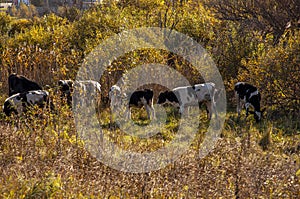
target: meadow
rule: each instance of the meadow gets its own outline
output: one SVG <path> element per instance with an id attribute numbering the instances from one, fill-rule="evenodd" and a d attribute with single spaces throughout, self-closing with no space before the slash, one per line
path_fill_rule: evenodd
<path id="1" fill-rule="evenodd" d="M 2 114 L 1 125 L 1 195 L 5 198 L 105 198 L 117 198 L 121 197 L 130 198 L 165 198 L 169 197 L 180 198 L 214 198 L 218 197 L 231 198 L 237 197 L 246 198 L 260 197 L 265 198 L 297 198 L 299 194 L 299 130 L 295 122 L 286 117 L 276 120 L 264 119 L 262 123 L 258 124 L 252 119 L 245 121 L 236 122 L 236 113 L 231 112 L 227 114 L 224 129 L 213 150 L 206 157 L 199 158 L 199 149 L 208 124 L 205 114 L 201 114 L 199 129 L 187 151 L 172 163 L 159 170 L 143 173 L 132 173 L 115 170 L 97 160 L 85 149 L 83 141 L 79 138 L 74 126 L 74 119 L 69 108 L 60 107 L 59 113 L 41 112 L 38 118 L 29 114 L 23 118 L 5 118 Z M 143 139 L 125 134 L 117 128 L 109 128 L 109 110 L 103 110 L 106 116 L 101 119 L 102 129 L 109 140 L 126 150 L 138 152 L 156 150 L 172 140 L 176 131 L 178 119 L 171 116 L 165 131 L 155 135 L 148 139 Z M 289 133 L 285 131 L 289 128 Z"/>
<path id="2" fill-rule="evenodd" d="M 30 11 L 24 4 L 19 8 L 14 8 L 10 14 L 0 13 L 0 105 L 8 96 L 8 88 L 7 79 L 10 73 L 16 72 L 36 81 L 43 86 L 49 85 L 48 90 L 56 111 L 34 108 L 24 115 L 7 117 L 0 111 L 0 198 L 298 198 L 300 194 L 300 124 L 299 120 L 300 90 L 300 64 L 299 57 L 300 41 L 298 1 L 287 0 L 291 6 L 287 8 L 282 0 L 254 1 L 236 1 L 234 5 L 229 1 L 206 0 L 202 2 L 192 1 L 167 1 L 141 0 L 137 1 L 107 2 L 84 11 L 76 7 L 60 7 L 56 13 L 47 13 L 41 16 Z M 223 129 L 212 151 L 203 157 L 199 155 L 209 124 L 204 108 L 200 110 L 200 115 L 195 118 L 199 123 L 193 139 L 184 153 L 174 161 L 157 170 L 139 173 L 124 172 L 113 168 L 95 158 L 85 147 L 85 143 L 77 130 L 73 112 L 60 97 L 57 87 L 58 79 L 75 79 L 78 71 L 86 56 L 104 40 L 123 31 L 140 27 L 158 27 L 171 29 L 183 33 L 199 43 L 206 49 L 218 68 L 223 79 L 227 100 L 227 107 Z M 98 116 L 98 121 L 106 139 L 125 150 L 144 153 L 154 151 L 170 144 L 178 132 L 180 121 L 189 125 L 190 119 L 180 119 L 173 107 L 166 107 L 168 117 L 163 129 L 146 139 L 126 134 L 114 124 L 110 122 L 110 112 L 108 98 L 109 88 L 118 81 L 123 74 L 137 66 L 148 63 L 158 63 L 168 65 L 186 77 L 191 84 L 199 83 L 203 80 L 195 68 L 181 57 L 161 49 L 139 49 L 119 57 L 110 64 L 99 81 L 102 89 L 101 106 Z M 263 120 L 258 124 L 251 115 L 245 120 L 245 112 L 238 122 L 233 91 L 233 84 L 239 81 L 246 81 L 257 86 L 262 95 L 262 106 L 266 108 Z M 134 109 L 133 122 L 145 128 L 150 122 L 146 116 L 146 111 Z M 164 88 L 157 85 L 152 88 L 158 93 Z"/>

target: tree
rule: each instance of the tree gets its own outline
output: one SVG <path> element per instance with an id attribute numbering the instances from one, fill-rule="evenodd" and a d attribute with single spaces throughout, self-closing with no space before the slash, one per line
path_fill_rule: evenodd
<path id="1" fill-rule="evenodd" d="M 283 34 L 286 28 L 291 28 L 295 29 L 299 28 L 300 18 L 300 0 L 263 0 L 265 1 L 257 0 L 250 0 L 246 1 L 242 0 L 207 0 L 205 4 L 210 8 L 215 11 L 219 19 L 232 21 L 239 22 L 243 26 L 246 31 L 251 30 L 261 31 L 264 36 L 271 32 L 274 36 L 273 41 L 274 45 L 278 43 L 280 38 Z"/>

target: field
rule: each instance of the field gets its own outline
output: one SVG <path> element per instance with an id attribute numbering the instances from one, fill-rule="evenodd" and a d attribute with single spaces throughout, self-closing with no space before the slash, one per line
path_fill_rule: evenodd
<path id="1" fill-rule="evenodd" d="M 1 116 L 1 195 L 6 198 L 46 198 L 50 197 L 59 198 L 87 197 L 116 198 L 122 197 L 129 198 L 164 198 L 168 197 L 183 198 L 215 198 L 219 197 L 230 198 L 238 197 L 245 198 L 261 197 L 266 198 L 297 198 L 299 194 L 299 167 L 300 163 L 299 150 L 300 146 L 299 123 L 288 118 L 273 120 L 266 118 L 262 123 L 258 124 L 250 117 L 246 120 L 236 121 L 236 114 L 231 112 L 227 114 L 224 129 L 213 150 L 206 157 L 199 158 L 199 148 L 208 125 L 205 114 L 201 114 L 199 130 L 187 151 L 174 162 L 159 170 L 143 173 L 128 173 L 113 169 L 95 159 L 84 147 L 75 129 L 72 113 L 68 108 L 60 107 L 60 111 L 54 115 L 49 112 L 40 113 L 38 117 L 33 115 L 22 118 L 8 120 Z M 101 120 L 101 124 L 104 134 L 113 142 L 127 150 L 136 151 L 146 151 L 158 149 L 171 140 L 176 132 L 176 118 L 170 119 L 166 132 L 162 132 L 148 139 L 142 139 L 126 135 L 115 127 L 112 131 L 109 127 L 109 118 L 104 116 Z M 109 115 L 108 109 L 103 109 L 104 115 Z"/>
<path id="2" fill-rule="evenodd" d="M 35 81 L 49 91 L 55 110 L 34 108 L 25 114 L 8 117 L 0 110 L 0 198 L 299 198 L 300 192 L 300 98 L 300 57 L 299 2 L 294 0 L 238 1 L 213 0 L 189 1 L 130 0 L 117 2 L 109 1 L 83 11 L 78 7 L 60 6 L 56 12 L 39 16 L 33 5 L 29 7 L 22 5 L 18 8 L 12 8 L 10 15 L 0 11 L 0 105 L 8 96 L 8 76 L 12 73 L 18 73 Z M 134 88 L 142 88 L 153 75 L 159 83 L 152 85 L 156 103 L 158 93 L 174 82 L 176 74 L 185 77 L 175 84 L 184 85 L 185 78 L 191 84 L 212 81 L 216 74 L 220 74 L 226 97 L 226 113 L 219 113 L 225 121 L 220 135 L 210 136 L 209 129 L 210 124 L 203 106 L 198 116 L 192 109 L 188 118 L 181 118 L 172 106 L 156 107 L 158 118 L 165 118 L 158 128 L 149 121 L 145 110 L 133 109 L 133 122 L 139 129 L 131 135 L 125 130 L 135 125 L 126 125 L 121 130 L 116 123 L 110 121 L 108 93 L 111 86 L 134 70 L 129 79 L 136 84 Z M 76 79 L 91 56 L 93 65 L 102 64 L 98 69 L 104 74 L 99 78 L 93 69 L 90 75 L 101 84 L 101 108 L 94 119 L 88 111 L 82 111 L 79 117 L 60 97 L 57 86 L 58 79 Z M 262 96 L 261 105 L 266 111 L 261 122 L 256 124 L 252 114 L 245 120 L 245 111 L 238 121 L 233 86 L 237 81 L 245 81 L 257 86 Z M 150 34 L 142 34 L 146 39 L 140 44 L 133 38 L 122 40 L 122 36 L 133 30 L 146 27 L 171 30 L 167 41 L 159 48 L 151 48 L 160 42 Z M 204 56 L 193 49 L 185 56 L 168 49 L 170 43 L 185 47 L 189 40 L 201 45 L 209 53 Z M 168 155 L 151 157 L 146 160 L 141 158 L 118 159 L 122 155 L 119 149 L 135 154 L 150 154 L 170 146 L 174 146 Z M 214 73 L 205 61 L 201 72 L 188 58 L 191 54 L 198 58 L 210 57 L 219 73 Z M 170 41 L 172 32 L 177 31 L 192 39 Z M 165 72 L 159 74 L 153 64 L 166 66 L 177 73 Z M 98 141 L 115 144 L 112 148 L 99 148 Z M 112 44 L 103 51 L 93 51 L 106 42 Z M 93 127 L 91 134 L 84 134 L 85 123 Z M 147 128 L 153 131 L 150 136 L 140 137 Z M 211 145 L 204 141 L 210 137 L 215 146 L 210 150 Z M 172 157 L 182 149 L 186 150 L 177 157 Z M 160 167 L 146 167 L 154 163 Z M 83 129 L 78 129 L 78 124 L 83 124 Z M 124 50 L 124 54 L 112 54 Z M 97 147 L 87 149 L 88 144 Z M 107 62 L 101 60 L 111 56 Z M 114 160 L 121 160 L 116 165 Z M 112 37 L 117 39 L 110 43 Z M 142 168 L 139 163 L 144 163 Z"/>

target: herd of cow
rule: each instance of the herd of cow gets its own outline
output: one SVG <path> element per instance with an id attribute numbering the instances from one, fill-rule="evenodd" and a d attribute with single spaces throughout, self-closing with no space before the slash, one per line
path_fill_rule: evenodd
<path id="1" fill-rule="evenodd" d="M 20 114 L 26 111 L 30 107 L 36 105 L 40 107 L 43 107 L 50 104 L 50 108 L 53 109 L 54 107 L 52 102 L 49 103 L 49 92 L 45 90 L 35 82 L 23 76 L 15 74 L 11 74 L 8 78 L 9 96 L 5 101 L 3 107 L 3 111 L 8 117 L 11 113 Z M 200 106 L 205 103 L 208 117 L 210 119 L 214 113 L 217 118 L 216 104 L 215 95 L 216 97 L 217 90 L 214 83 L 208 82 L 210 83 L 197 84 L 193 86 L 187 86 L 179 87 L 159 93 L 158 97 L 157 104 L 171 104 L 179 108 L 179 112 L 183 115 L 185 107 L 194 106 Z M 153 104 L 154 92 L 150 89 L 139 90 L 131 93 L 123 93 L 121 88 L 114 84 L 110 89 L 109 93 L 110 105 L 113 112 L 115 108 L 120 106 L 125 100 L 128 105 L 127 117 L 131 117 L 131 107 L 145 107 L 149 119 L 155 119 L 155 112 Z M 256 121 L 259 122 L 262 117 L 262 113 L 260 105 L 261 95 L 256 87 L 244 82 L 239 82 L 235 84 L 234 89 L 237 99 L 237 107 L 238 117 L 240 117 L 241 108 L 244 106 L 246 110 L 246 118 L 250 112 L 253 114 Z M 101 86 L 98 82 L 91 80 L 82 81 L 64 80 L 59 80 L 58 85 L 61 94 L 61 98 L 65 100 L 70 106 L 72 102 L 72 95 L 74 91 L 74 87 L 79 88 L 85 92 L 91 91 L 92 88 L 101 94 Z M 254 112 L 248 109 L 253 106 Z"/>

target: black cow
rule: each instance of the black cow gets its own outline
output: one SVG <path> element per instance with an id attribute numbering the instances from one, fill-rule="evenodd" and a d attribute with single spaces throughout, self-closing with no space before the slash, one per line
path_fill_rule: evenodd
<path id="1" fill-rule="evenodd" d="M 256 121 L 257 122 L 261 121 L 263 111 L 260 110 L 260 104 L 261 96 L 257 88 L 254 86 L 250 84 L 243 82 L 239 82 L 235 84 L 234 88 L 237 101 L 237 106 L 238 118 L 240 118 L 240 114 L 241 110 L 244 104 L 246 111 L 246 118 L 248 115 L 248 113 L 252 113 L 253 114 Z M 249 111 L 249 107 L 252 106 L 254 109 L 254 111 Z"/>
<path id="2" fill-rule="evenodd" d="M 42 87 L 35 82 L 23 76 L 12 73 L 8 78 L 9 92 L 9 96 L 11 96 L 18 93 L 23 93 L 28 91 L 37 90 L 42 90 Z"/>
<path id="3" fill-rule="evenodd" d="M 49 94 L 47 91 L 43 90 L 36 90 L 34 91 L 27 91 L 22 93 L 18 93 L 11 96 L 5 100 L 3 107 L 3 112 L 8 116 L 12 115 L 10 113 L 21 114 L 22 112 L 26 112 L 27 108 L 31 106 L 37 105 L 42 108 L 46 104 L 48 104 L 49 100 Z M 53 109 L 53 107 L 50 108 Z"/>

